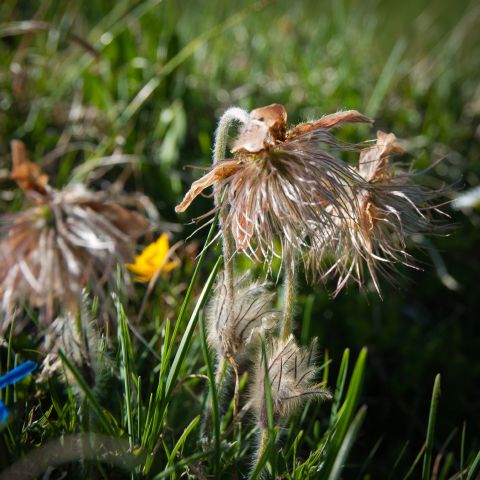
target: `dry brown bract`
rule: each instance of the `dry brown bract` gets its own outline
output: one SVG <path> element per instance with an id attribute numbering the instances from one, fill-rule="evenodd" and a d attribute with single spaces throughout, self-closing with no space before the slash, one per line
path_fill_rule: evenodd
<path id="1" fill-rule="evenodd" d="M 31 306 L 44 308 L 47 320 L 53 318 L 55 302 L 73 311 L 78 305 L 82 288 L 89 284 L 98 291 L 109 279 L 118 262 L 122 264 L 132 259 L 133 243 L 148 227 L 148 221 L 140 214 L 129 210 L 116 203 L 107 201 L 104 194 L 90 192 L 81 185 L 73 185 L 59 191 L 48 186 L 48 177 L 42 173 L 38 166 L 27 160 L 23 146 L 17 142 L 13 146 L 13 177 L 25 192 L 32 206 L 18 213 L 3 215 L 0 220 L 0 296 L 4 313 L 10 311 L 17 302 L 28 302 Z"/>
<path id="2" fill-rule="evenodd" d="M 194 183 L 176 211 L 181 213 L 187 209 L 195 197 L 208 187 L 216 184 L 229 187 L 222 208 L 228 208 L 228 221 L 237 249 L 267 263 L 275 253 L 275 242 L 279 240 L 282 250 L 282 255 L 295 250 L 305 251 L 313 244 L 326 244 L 334 239 L 331 234 L 338 225 L 338 215 L 359 223 L 359 213 L 350 203 L 364 183 L 357 171 L 333 155 L 335 151 L 352 149 L 348 145 L 338 142 L 330 132 L 331 128 L 347 123 L 370 122 L 368 118 L 355 111 L 338 112 L 315 121 L 301 124 L 287 130 L 287 113 L 282 105 L 274 104 L 250 112 L 248 121 L 241 130 L 231 149 L 234 158 L 217 162 L 209 173 Z"/>

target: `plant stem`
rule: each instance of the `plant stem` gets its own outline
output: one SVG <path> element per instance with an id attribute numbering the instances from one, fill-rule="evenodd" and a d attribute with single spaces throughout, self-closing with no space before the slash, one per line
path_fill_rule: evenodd
<path id="1" fill-rule="evenodd" d="M 215 378 L 215 381 L 217 389 L 220 390 L 224 380 L 228 365 L 228 363 L 226 359 L 222 356 L 219 360 L 217 367 Z"/>
<path id="2" fill-rule="evenodd" d="M 258 478 L 256 477 L 262 478 L 262 474 L 264 467 L 265 460 L 263 459 L 270 440 L 268 427 L 261 427 L 261 433 L 260 440 L 254 464 L 252 477 Z M 258 465 L 262 462 L 262 466 Z"/>
<path id="3" fill-rule="evenodd" d="M 287 255 L 285 259 L 285 268 L 284 291 L 284 306 L 281 330 L 281 339 L 286 341 L 292 332 L 293 317 L 295 304 L 295 300 L 297 281 L 297 274 L 294 261 L 294 255 Z"/>
<path id="4" fill-rule="evenodd" d="M 219 186 L 214 184 L 214 195 L 215 207 L 221 209 L 219 213 L 221 233 L 223 242 L 224 274 L 224 280 L 227 291 L 227 307 L 230 311 L 234 302 L 234 263 L 233 259 L 234 251 L 234 244 L 231 232 L 228 226 L 228 211 L 226 207 L 222 205 L 222 198 L 223 192 Z M 249 117 L 247 112 L 237 107 L 232 107 L 225 111 L 219 121 L 215 135 L 215 141 L 213 157 L 213 163 L 214 165 L 225 158 L 227 149 L 228 131 L 230 127 L 234 122 L 241 123 L 246 123 Z"/>

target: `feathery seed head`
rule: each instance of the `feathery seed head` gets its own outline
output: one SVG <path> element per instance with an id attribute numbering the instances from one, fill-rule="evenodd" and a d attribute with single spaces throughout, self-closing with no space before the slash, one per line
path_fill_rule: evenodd
<path id="1" fill-rule="evenodd" d="M 336 293 L 341 289 L 351 275 L 361 284 L 363 280 L 364 264 L 368 270 L 377 291 L 380 292 L 377 274 L 379 272 L 389 277 L 395 264 L 400 263 L 411 266 L 411 257 L 406 251 L 406 243 L 409 236 L 420 233 L 424 233 L 433 230 L 429 213 L 434 208 L 427 203 L 436 192 L 430 193 L 412 181 L 412 175 L 401 172 L 391 161 L 391 155 L 404 153 L 398 144 L 395 135 L 378 131 L 376 143 L 372 146 L 361 150 L 358 171 L 366 183 L 365 187 L 356 192 L 352 204 L 358 205 L 359 218 L 354 222 L 339 216 L 339 226 L 338 230 L 343 236 L 337 244 L 337 249 L 332 253 L 335 259 L 333 268 L 337 271 L 339 277 Z M 317 252 L 313 248 L 308 260 L 314 263 L 318 261 L 316 256 Z"/>
<path id="2" fill-rule="evenodd" d="M 324 400 L 331 398 L 330 392 L 314 382 L 317 372 L 315 353 L 316 345 L 315 341 L 308 347 L 299 347 L 292 334 L 287 340 L 270 339 L 266 348 L 268 371 L 274 415 L 281 418 L 291 415 L 309 399 Z M 251 391 L 252 408 L 262 424 L 266 424 L 266 410 L 265 371 L 262 358 L 260 353 L 256 367 L 256 373 Z"/>
<path id="3" fill-rule="evenodd" d="M 220 355 L 224 357 L 235 357 L 246 352 L 258 343 L 258 335 L 270 332 L 275 329 L 279 321 L 280 314 L 274 307 L 275 292 L 270 292 L 266 283 L 250 282 L 245 279 L 236 280 L 235 289 L 235 302 L 229 311 L 228 306 L 226 287 L 222 279 L 217 285 L 213 296 L 209 304 L 206 312 L 208 324 L 208 341 L 212 348 Z"/>

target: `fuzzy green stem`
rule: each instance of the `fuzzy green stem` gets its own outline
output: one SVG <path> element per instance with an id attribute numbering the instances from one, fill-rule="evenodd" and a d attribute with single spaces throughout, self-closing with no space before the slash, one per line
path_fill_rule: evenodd
<path id="1" fill-rule="evenodd" d="M 260 441 L 258 449 L 255 460 L 253 470 L 251 471 L 255 471 L 265 452 L 269 444 L 270 439 L 269 435 L 269 431 L 267 427 L 262 427 L 261 432 Z M 260 477 L 261 479 L 261 474 Z"/>
<path id="2" fill-rule="evenodd" d="M 214 185 L 214 195 L 215 207 L 222 207 L 219 214 L 221 232 L 223 240 L 224 278 L 227 291 L 227 307 L 230 311 L 234 302 L 234 263 L 233 259 L 234 251 L 234 244 L 232 235 L 228 225 L 228 212 L 226 208 L 221 206 L 223 192 L 218 185 Z M 237 107 L 233 107 L 226 110 L 219 121 L 215 135 L 215 141 L 213 157 L 213 165 L 225 159 L 227 148 L 228 132 L 230 127 L 234 122 L 239 123 L 246 123 L 249 117 L 247 112 Z"/>
<path id="3" fill-rule="evenodd" d="M 282 340 L 287 340 L 291 333 L 292 333 L 296 291 L 297 285 L 297 273 L 293 256 L 288 255 L 285 260 L 284 298 L 284 304 L 281 331 L 281 336 Z"/>
<path id="4" fill-rule="evenodd" d="M 219 360 L 215 377 L 215 381 L 217 389 L 219 391 L 222 386 L 223 382 L 225 378 L 225 375 L 227 371 L 228 363 L 226 359 L 222 356 Z"/>

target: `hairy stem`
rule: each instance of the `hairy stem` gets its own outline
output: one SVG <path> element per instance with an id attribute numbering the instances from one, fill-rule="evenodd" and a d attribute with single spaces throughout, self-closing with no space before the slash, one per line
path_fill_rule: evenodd
<path id="1" fill-rule="evenodd" d="M 233 259 L 234 251 L 234 244 L 231 232 L 228 226 L 228 211 L 224 206 L 219 213 L 220 225 L 223 243 L 224 272 L 224 279 L 227 291 L 227 307 L 230 311 L 234 302 L 234 263 Z M 215 134 L 215 141 L 213 157 L 213 164 L 225 159 L 227 147 L 228 133 L 229 129 L 233 123 L 246 123 L 248 120 L 248 113 L 240 108 L 233 107 L 226 110 L 220 119 Z M 220 186 L 214 184 L 214 195 L 215 207 L 221 207 L 223 191 Z"/>
<path id="2" fill-rule="evenodd" d="M 288 255 L 285 260 L 284 298 L 284 304 L 281 331 L 281 339 L 286 341 L 292 332 L 293 322 L 293 316 L 294 312 L 297 283 L 297 270 L 295 266 L 294 256 Z"/>
<path id="3" fill-rule="evenodd" d="M 215 381 L 217 389 L 218 390 L 220 390 L 224 381 L 226 372 L 227 372 L 228 363 L 226 359 L 222 356 L 219 360 L 218 363 L 215 377 Z"/>
<path id="4" fill-rule="evenodd" d="M 268 428 L 262 426 L 260 440 L 254 464 L 253 471 L 257 470 L 257 466 L 261 460 L 268 446 L 270 438 L 269 437 L 269 432 Z M 260 475 L 260 478 L 262 478 L 262 475 Z"/>

